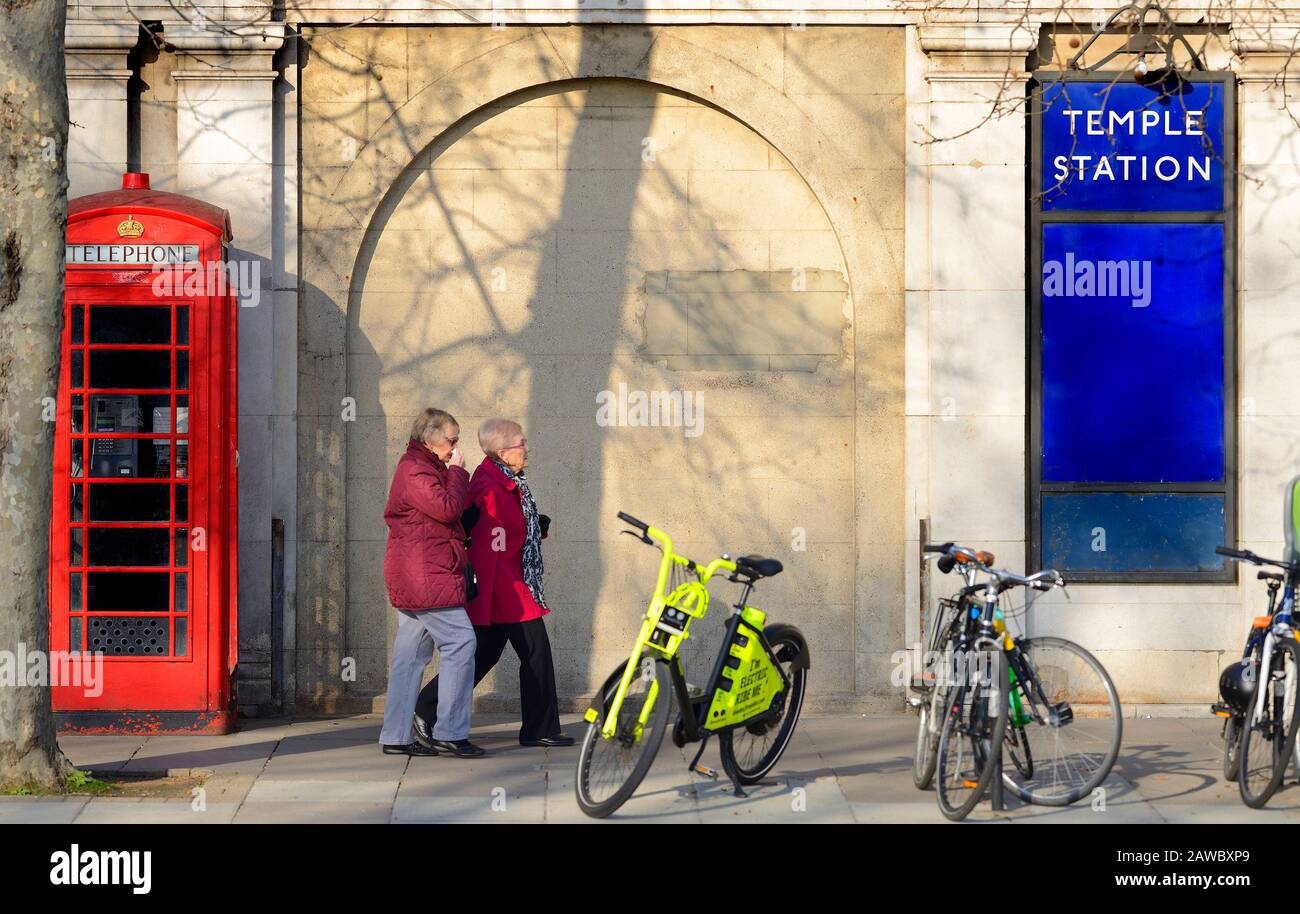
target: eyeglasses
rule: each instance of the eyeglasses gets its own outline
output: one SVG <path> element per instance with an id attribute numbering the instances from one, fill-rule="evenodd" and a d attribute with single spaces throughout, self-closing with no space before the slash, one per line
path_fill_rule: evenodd
<path id="1" fill-rule="evenodd" d="M 522 448 L 526 450 L 528 449 L 528 443 L 526 439 L 519 444 L 506 446 L 500 449 L 500 451 L 510 450 L 515 449 Z"/>

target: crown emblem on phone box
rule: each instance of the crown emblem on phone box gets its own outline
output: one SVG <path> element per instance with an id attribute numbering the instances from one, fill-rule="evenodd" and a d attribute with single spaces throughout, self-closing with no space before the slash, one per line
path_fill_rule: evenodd
<path id="1" fill-rule="evenodd" d="M 120 237 L 128 237 L 133 238 L 142 236 L 144 232 L 144 225 L 137 220 L 135 220 L 133 215 L 128 215 L 128 218 L 122 222 L 117 227 L 117 231 Z"/>

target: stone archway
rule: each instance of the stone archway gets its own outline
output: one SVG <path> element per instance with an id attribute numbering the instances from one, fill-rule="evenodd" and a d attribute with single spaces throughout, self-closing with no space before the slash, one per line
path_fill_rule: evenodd
<path id="1" fill-rule="evenodd" d="M 300 399 L 308 427 L 300 436 L 303 559 L 300 563 L 299 632 L 300 682 L 314 682 L 347 643 L 347 654 L 370 653 L 377 669 L 387 635 L 348 607 L 353 594 L 383 595 L 372 561 L 349 561 L 347 541 L 359 529 L 380 535 L 364 507 L 382 496 L 387 479 L 349 472 L 349 461 L 374 466 L 373 435 L 338 421 L 336 404 L 362 393 L 361 413 L 385 372 L 361 324 L 363 295 L 375 293 L 376 257 L 384 258 L 383 235 L 410 220 L 401 203 L 410 192 L 412 163 L 471 133 L 479 122 L 553 90 L 556 81 L 621 78 L 652 84 L 704 110 L 721 109 L 782 153 L 815 203 L 836 243 L 851 314 L 840 359 L 822 359 L 803 383 L 771 382 L 752 403 L 720 407 L 741 414 L 768 407 L 796 422 L 826 420 L 814 450 L 828 454 L 842 443 L 850 456 L 831 473 L 842 484 L 832 499 L 851 506 L 836 530 L 817 530 L 817 564 L 838 567 L 786 580 L 824 584 L 828 603 L 847 604 L 847 616 L 827 644 L 842 649 L 844 640 L 860 641 L 865 630 L 894 631 L 901 623 L 868 606 L 862 595 L 901 592 L 901 503 L 887 488 L 900 485 L 902 457 L 901 380 L 889 368 L 901 365 L 901 245 L 890 243 L 889 216 L 874 203 L 888 196 L 863 185 L 871 176 L 854 167 L 850 156 L 744 54 L 756 29 L 718 29 L 713 42 L 699 30 L 612 27 L 597 29 L 516 29 L 492 40 L 490 50 L 449 69 L 392 111 L 371 131 L 355 160 L 334 173 L 320 174 L 318 197 L 304 207 L 304 249 L 324 241 L 325 254 L 304 258 L 303 344 Z M 793 520 L 816 513 L 806 486 L 781 515 L 763 517 L 756 543 L 721 543 L 732 549 L 779 548 Z M 857 643 L 831 663 L 835 693 L 864 693 L 876 687 L 859 683 L 873 663 Z M 553 409 L 530 381 L 531 395 L 517 407 L 531 425 L 585 421 L 565 398 Z M 747 527 L 744 518 L 729 515 L 718 529 L 691 528 L 701 543 Z M 563 498 L 578 500 L 593 468 L 580 462 L 564 468 L 574 482 Z M 609 577 L 598 559 L 594 569 L 576 553 L 566 564 L 575 576 Z M 578 602 L 609 601 L 609 593 L 563 588 L 558 589 Z M 483 412 L 513 411 L 507 396 L 481 405 Z M 644 574 L 614 581 L 615 587 L 644 587 Z M 646 382 L 670 387 L 675 379 L 668 368 Z M 322 689 L 311 704 L 335 705 L 339 698 Z M 576 206 L 567 195 L 559 202 L 561 222 Z M 870 569 L 875 581 L 861 584 L 853 569 Z M 599 511 L 587 506 L 583 520 L 596 525 Z M 607 538 L 608 530 L 591 530 L 585 541 Z M 776 366 L 783 379 L 796 375 L 785 365 Z M 604 515 L 631 505 L 605 506 Z M 738 375 L 754 367 L 737 361 Z M 374 680 L 358 691 L 374 692 Z M 725 381 L 715 395 L 727 397 Z M 899 546 L 882 554 L 880 544 Z"/>

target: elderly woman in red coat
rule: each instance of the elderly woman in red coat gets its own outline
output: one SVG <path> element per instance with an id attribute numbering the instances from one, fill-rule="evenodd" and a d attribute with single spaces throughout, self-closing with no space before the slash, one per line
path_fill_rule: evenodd
<path id="1" fill-rule="evenodd" d="M 398 461 L 384 513 L 389 531 L 383 567 L 389 600 L 400 615 L 393 651 L 380 741 L 385 753 L 424 756 L 444 754 L 468 759 L 485 754 L 469 740 L 476 640 L 466 608 L 466 550 L 461 520 L 470 484 L 459 447 L 459 425 L 448 412 L 428 408 L 415 420 L 407 450 Z M 413 739 L 412 718 L 423 672 L 437 646 L 444 689 L 438 704 L 438 726 L 419 742 Z"/>
<path id="2" fill-rule="evenodd" d="M 470 556 L 478 581 L 478 594 L 466 606 L 477 637 L 474 683 L 479 683 L 498 662 L 508 642 L 519 656 L 522 721 L 518 739 L 525 746 L 556 747 L 573 745 L 574 739 L 561 734 L 552 655 L 543 616 L 550 613 L 543 593 L 541 541 L 546 535 L 550 519 L 538 513 L 525 473 L 530 452 L 521 425 L 505 418 L 487 419 L 479 429 L 479 443 L 486 456 L 474 472 L 469 489 L 469 504 L 479 512 L 470 534 Z M 440 674 L 420 694 L 416 710 L 415 733 L 418 740 L 433 732 L 441 722 L 441 690 L 447 687 Z"/>

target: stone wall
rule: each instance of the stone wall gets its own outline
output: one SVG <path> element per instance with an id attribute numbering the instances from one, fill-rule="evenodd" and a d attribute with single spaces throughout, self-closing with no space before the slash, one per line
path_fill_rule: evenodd
<path id="1" fill-rule="evenodd" d="M 818 703 L 869 702 L 890 695 L 890 655 L 902 639 L 902 423 L 903 31 L 885 28 L 613 27 L 352 29 L 310 32 L 302 70 L 303 248 L 299 375 L 300 421 L 299 704 L 309 708 L 367 707 L 384 689 L 393 620 L 382 582 L 383 502 L 414 413 L 433 404 L 457 414 L 471 465 L 482 457 L 473 440 L 479 420 L 495 413 L 519 418 L 534 448 L 531 476 L 539 503 L 555 520 L 546 551 L 551 630 L 562 696 L 581 701 L 628 650 L 653 579 L 656 553 L 618 535 L 617 510 L 629 511 L 669 531 L 691 557 L 760 551 L 783 559 L 788 571 L 761 586 L 753 602 L 804 629 L 812 641 Z M 679 392 L 703 405 L 702 424 L 674 427 L 600 424 L 597 409 L 600 393 Z M 714 587 L 718 608 L 698 630 L 686 663 L 702 679 L 733 585 Z M 517 695 L 511 657 L 480 690 L 485 707 Z M 356 661 L 355 682 L 338 676 L 347 657 Z"/>

